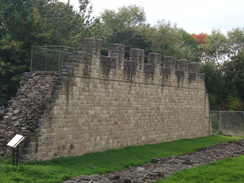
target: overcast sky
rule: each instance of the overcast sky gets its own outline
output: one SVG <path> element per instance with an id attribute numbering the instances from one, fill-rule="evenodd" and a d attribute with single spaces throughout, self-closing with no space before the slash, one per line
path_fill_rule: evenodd
<path id="1" fill-rule="evenodd" d="M 158 20 L 164 19 L 173 23 L 177 24 L 177 27 L 183 28 L 188 32 L 197 34 L 202 32 L 206 33 L 210 33 L 213 28 L 222 30 L 224 32 L 231 30 L 238 27 L 240 28 L 244 28 L 244 0 L 90 0 L 93 5 L 93 12 L 95 16 L 99 16 L 101 12 L 105 9 L 113 9 L 115 10 L 120 7 L 125 6 L 131 5 L 133 4 L 144 8 L 145 12 L 146 12 L 147 22 L 152 25 L 156 24 Z M 70 0 L 71 4 L 77 7 L 78 4 L 78 0 Z"/>

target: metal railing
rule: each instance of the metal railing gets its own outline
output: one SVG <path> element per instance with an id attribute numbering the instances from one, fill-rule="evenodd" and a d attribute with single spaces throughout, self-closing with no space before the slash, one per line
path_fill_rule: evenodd
<path id="1" fill-rule="evenodd" d="M 36 71 L 58 71 L 63 67 L 69 56 L 72 52 L 76 50 L 77 49 L 69 47 L 61 46 L 32 46 L 31 53 L 31 63 L 30 70 L 31 72 Z"/>
<path id="2" fill-rule="evenodd" d="M 244 111 L 211 111 L 210 113 L 212 125 L 213 133 L 219 133 L 227 135 L 244 136 Z"/>

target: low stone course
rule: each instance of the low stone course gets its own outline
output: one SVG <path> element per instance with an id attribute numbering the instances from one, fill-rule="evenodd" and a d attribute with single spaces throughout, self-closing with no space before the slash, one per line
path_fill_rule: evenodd
<path id="1" fill-rule="evenodd" d="M 163 179 L 168 177 L 174 173 L 181 170 L 186 169 L 197 167 L 197 166 L 207 164 L 214 161 L 238 156 L 240 155 L 244 155 L 244 139 L 236 141 L 231 142 L 221 143 L 214 146 L 198 149 L 196 152 L 187 154 L 180 156 L 175 156 L 167 158 L 156 158 L 152 159 L 151 163 L 133 167 L 123 170 L 112 172 L 105 175 L 89 175 L 91 176 L 83 175 L 79 176 L 63 182 L 64 183 L 150 183 L 160 179 Z"/>

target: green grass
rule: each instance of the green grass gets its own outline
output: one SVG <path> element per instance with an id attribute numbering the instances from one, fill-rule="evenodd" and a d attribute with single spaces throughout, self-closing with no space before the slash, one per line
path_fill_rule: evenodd
<path id="1" fill-rule="evenodd" d="M 12 166 L 10 160 L 6 161 L 0 160 L 0 182 L 7 183 L 51 183 L 60 182 L 79 175 L 82 174 L 103 174 L 108 172 L 146 163 L 150 162 L 151 158 L 159 158 L 163 157 L 176 156 L 195 151 L 196 149 L 216 144 L 222 142 L 237 140 L 237 137 L 215 135 L 213 136 L 190 139 L 186 139 L 150 145 L 136 146 L 126 147 L 126 148 L 86 154 L 78 157 L 58 158 L 49 161 L 22 163 L 19 167 Z"/>
<path id="2" fill-rule="evenodd" d="M 220 160 L 210 164 L 197 167 L 198 168 L 190 169 L 186 169 L 178 172 L 174 174 L 168 178 L 163 180 L 157 181 L 154 183 L 244 183 L 244 156 L 238 156 L 240 157 L 226 159 L 224 160 Z"/>

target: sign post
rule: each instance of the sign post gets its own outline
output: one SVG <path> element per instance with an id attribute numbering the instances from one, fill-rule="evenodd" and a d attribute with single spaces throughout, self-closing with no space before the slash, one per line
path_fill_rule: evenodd
<path id="1" fill-rule="evenodd" d="M 15 162 L 16 160 L 16 166 L 18 166 L 19 149 L 18 145 L 21 143 L 19 142 L 22 142 L 25 138 L 24 136 L 17 134 L 9 141 L 9 143 L 7 145 L 13 148 L 12 155 L 13 160 L 12 163 L 14 167 Z M 15 150 L 16 148 L 16 152 L 15 154 Z M 16 155 L 16 159 L 15 161 L 15 157 Z"/>

